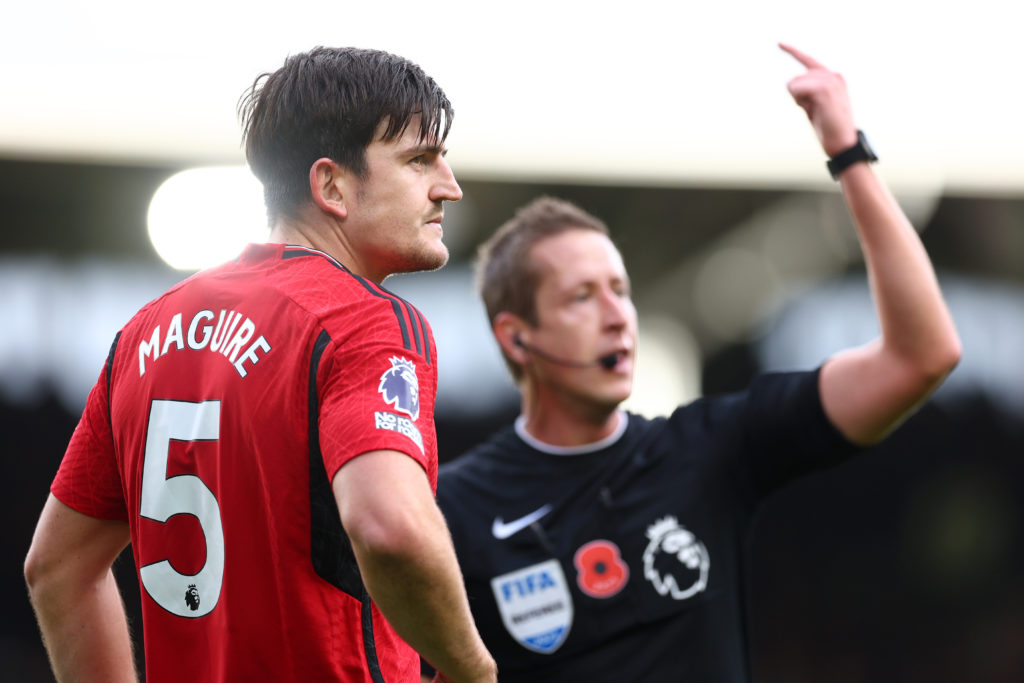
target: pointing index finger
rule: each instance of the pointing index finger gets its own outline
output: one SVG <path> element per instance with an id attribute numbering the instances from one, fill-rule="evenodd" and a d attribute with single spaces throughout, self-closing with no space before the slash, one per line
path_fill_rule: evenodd
<path id="1" fill-rule="evenodd" d="M 807 54 L 790 45 L 783 43 L 779 43 L 779 47 L 793 57 L 808 69 L 825 69 L 825 66 Z"/>

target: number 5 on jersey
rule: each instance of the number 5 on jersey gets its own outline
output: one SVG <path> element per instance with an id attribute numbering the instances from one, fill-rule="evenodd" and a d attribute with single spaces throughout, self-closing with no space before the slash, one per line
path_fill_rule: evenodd
<path id="1" fill-rule="evenodd" d="M 196 618 L 209 614 L 217 604 L 221 592 L 224 567 L 224 541 L 219 502 L 201 478 L 194 475 L 167 476 L 170 441 L 217 441 L 219 437 L 221 401 L 209 401 L 196 403 L 168 400 L 152 400 L 150 411 L 143 468 L 140 516 L 163 523 L 176 514 L 191 514 L 197 518 L 205 538 L 206 562 L 196 575 L 181 574 L 165 559 L 140 568 L 141 581 L 147 592 L 160 606 L 178 616 Z"/>

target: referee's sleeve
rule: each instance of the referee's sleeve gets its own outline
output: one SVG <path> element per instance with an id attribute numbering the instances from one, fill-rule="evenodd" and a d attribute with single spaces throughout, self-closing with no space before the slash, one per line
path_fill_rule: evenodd
<path id="1" fill-rule="evenodd" d="M 766 373 L 757 377 L 750 385 L 742 418 L 745 447 L 751 455 L 749 463 L 755 488 L 762 495 L 804 475 L 836 465 L 864 450 L 844 437 L 828 418 L 822 404 L 819 388 L 820 368 L 807 372 Z"/>

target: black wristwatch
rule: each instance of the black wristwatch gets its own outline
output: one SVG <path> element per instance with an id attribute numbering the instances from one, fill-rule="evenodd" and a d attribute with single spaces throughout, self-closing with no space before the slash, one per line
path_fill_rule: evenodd
<path id="1" fill-rule="evenodd" d="M 842 151 L 831 158 L 827 163 L 827 167 L 833 179 L 838 180 L 840 173 L 853 164 L 862 161 L 873 162 L 878 160 L 877 156 L 870 146 L 862 130 L 857 130 L 857 143 L 851 147 Z"/>

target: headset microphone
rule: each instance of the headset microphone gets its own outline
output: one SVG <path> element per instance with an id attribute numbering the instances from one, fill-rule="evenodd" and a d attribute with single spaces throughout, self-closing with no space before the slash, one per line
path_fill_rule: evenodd
<path id="1" fill-rule="evenodd" d="M 595 361 L 589 362 L 583 362 L 565 359 L 554 356 L 534 346 L 526 344 L 517 333 L 513 338 L 513 343 L 518 346 L 550 362 L 569 367 L 580 368 L 587 368 L 598 365 L 608 370 L 612 369 L 617 365 L 619 358 L 618 353 L 612 353 L 601 357 Z"/>

